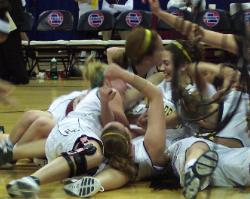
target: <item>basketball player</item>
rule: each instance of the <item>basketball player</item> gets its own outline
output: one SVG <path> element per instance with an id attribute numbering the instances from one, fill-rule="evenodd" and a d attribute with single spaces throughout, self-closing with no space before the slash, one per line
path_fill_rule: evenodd
<path id="1" fill-rule="evenodd" d="M 97 158 L 94 154 L 88 154 L 94 156 L 88 158 L 93 159 L 93 165 L 91 160 L 85 170 L 98 165 L 102 159 L 101 157 L 102 145 L 97 135 L 90 132 L 100 132 L 99 128 L 100 124 L 93 122 L 93 118 L 97 118 L 99 114 L 95 113 L 100 105 L 96 104 L 94 98 L 98 98 L 97 94 L 96 96 L 97 89 L 93 89 L 84 99 L 83 101 L 78 104 L 75 111 L 70 113 L 67 118 L 60 122 L 56 128 L 54 128 L 48 139 L 48 141 L 46 144 L 46 151 L 48 155 L 48 159 L 51 160 L 58 154 L 60 155 L 62 151 L 70 149 L 82 133 L 85 135 L 88 133 L 88 139 L 97 149 L 99 154 Z M 54 160 L 39 171 L 32 175 L 34 177 L 26 177 L 16 181 L 11 182 L 8 186 L 8 190 L 10 195 L 29 196 L 33 194 L 38 192 L 39 188 L 38 185 L 35 185 L 38 180 L 42 183 L 48 182 L 52 180 L 56 180 L 67 177 L 71 173 L 75 174 L 79 170 L 75 171 L 74 169 L 80 169 L 80 165 L 77 163 L 84 163 L 79 158 L 79 153 L 77 162 L 72 162 L 77 160 L 73 157 L 77 155 L 76 153 L 72 154 L 69 154 L 63 154 L 64 157 L 59 157 Z M 116 133 L 120 128 L 119 124 L 113 127 L 118 130 L 112 130 L 111 126 L 114 124 L 107 125 L 106 132 L 107 137 Z M 161 107 L 161 95 L 157 94 L 153 89 L 152 96 L 156 96 L 157 100 L 153 103 Z M 131 83 L 134 87 L 138 87 L 142 90 L 140 80 L 135 79 L 135 83 L 132 78 L 128 83 Z M 23 185 L 27 187 L 23 189 L 22 187 L 15 188 L 17 184 L 21 184 L 17 181 L 22 181 Z M 84 115 L 85 122 L 81 122 L 81 118 L 77 119 L 80 114 Z M 32 186 L 32 191 L 25 189 L 29 187 Z M 160 127 L 161 130 L 163 126 L 158 124 L 156 128 Z M 80 128 L 86 127 L 83 133 Z M 71 142 L 61 142 L 66 139 Z M 57 175 L 61 172 L 63 172 L 63 175 Z M 88 153 L 94 153 L 92 150 Z M 82 153 L 81 157 L 82 159 L 84 155 Z M 93 103 L 91 105 L 86 102 Z M 84 139 L 86 142 L 86 135 Z M 65 143 L 62 145 L 59 143 Z M 60 169 L 58 166 L 60 164 Z M 54 165 L 57 165 L 55 168 Z M 157 114 L 159 113 L 157 110 Z"/>

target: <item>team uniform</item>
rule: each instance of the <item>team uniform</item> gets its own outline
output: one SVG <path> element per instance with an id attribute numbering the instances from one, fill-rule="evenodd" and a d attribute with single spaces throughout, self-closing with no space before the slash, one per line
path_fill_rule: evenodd
<path id="1" fill-rule="evenodd" d="M 206 188 L 209 184 L 213 186 L 228 187 L 242 186 L 246 186 L 250 185 L 250 175 L 249 171 L 250 159 L 250 148 L 244 147 L 246 148 L 229 148 L 225 146 L 217 144 L 205 139 L 193 137 L 183 139 L 177 142 L 172 145 L 166 150 L 166 154 L 170 157 L 172 166 L 174 172 L 180 179 L 180 184 L 184 187 L 184 170 L 185 164 L 186 152 L 194 143 L 199 142 L 203 142 L 207 144 L 211 150 L 215 150 L 219 156 L 218 163 L 217 167 L 212 175 L 212 180 L 211 182 L 207 179 L 202 182 L 201 189 Z"/>
<path id="2" fill-rule="evenodd" d="M 230 121 L 226 126 L 224 126 L 226 127 L 216 134 L 217 137 L 228 138 L 235 139 L 241 142 L 243 147 L 250 147 L 250 140 L 247 133 L 248 129 L 247 124 L 247 113 L 249 110 L 249 104 L 248 106 L 249 100 L 249 96 L 247 93 L 243 93 L 241 97 L 240 103 L 238 108 L 236 112 Z M 232 110 L 236 107 L 236 102 L 240 96 L 241 91 L 233 90 L 228 94 L 227 94 L 224 101 L 224 105 L 222 119 L 223 120 L 227 114 L 230 114 Z"/>
<path id="3" fill-rule="evenodd" d="M 57 122 L 61 120 L 65 117 L 67 113 L 67 109 L 68 109 L 72 110 L 73 106 L 73 100 L 78 97 L 86 95 L 88 91 L 86 90 L 82 90 L 84 91 L 74 91 L 66 95 L 63 95 L 55 99 L 49 107 L 47 111 L 51 113 L 55 122 Z M 72 106 L 70 109 L 69 106 Z"/>
<path id="4" fill-rule="evenodd" d="M 144 136 L 140 136 L 140 137 L 135 138 L 132 140 L 132 144 L 134 148 L 134 162 L 137 164 L 138 168 L 137 173 L 136 180 L 143 180 L 153 176 L 161 175 L 165 171 L 163 167 L 158 167 L 157 165 L 153 165 L 153 164 L 147 151 L 147 150 L 144 145 Z M 172 103 L 171 83 L 164 80 L 158 85 L 158 87 L 161 91 L 163 95 L 164 110 L 166 115 L 168 115 L 175 111 L 175 107 L 173 101 Z M 184 127 L 180 125 L 174 129 L 167 129 L 166 132 L 166 147 L 180 140 L 190 136 L 189 128 Z M 140 104 L 133 110 L 134 114 L 136 111 L 142 113 L 147 110 L 144 104 Z"/>
<path id="5" fill-rule="evenodd" d="M 160 167 L 158 167 L 152 163 L 152 162 L 146 148 L 145 149 L 144 140 L 144 136 L 139 136 L 141 137 L 134 138 L 132 141 L 132 145 L 134 152 L 134 161 L 137 166 L 137 170 L 136 181 L 143 180 L 151 177 L 154 176 L 160 175 L 164 170 L 164 168 Z"/>
<path id="6" fill-rule="evenodd" d="M 163 95 L 164 111 L 166 116 L 171 114 L 171 113 L 176 111 L 176 109 L 174 103 L 172 99 L 172 93 L 171 82 L 170 82 L 163 80 L 158 86 Z M 166 145 L 169 146 L 175 142 L 181 139 L 191 136 L 190 128 L 182 125 L 178 125 L 176 128 L 172 129 L 167 129 L 166 132 Z"/>
<path id="7" fill-rule="evenodd" d="M 98 96 L 98 88 L 97 88 L 90 91 L 80 103 L 76 106 L 74 111 L 70 112 L 63 120 L 59 121 L 55 127 L 52 130 L 47 140 L 45 148 L 47 158 L 49 162 L 62 154 L 60 153 L 73 150 L 80 138 L 86 135 L 88 139 L 92 139 L 97 141 L 101 144 L 100 138 L 102 127 L 100 123 L 99 119 L 101 112 L 101 107 L 100 100 Z"/>

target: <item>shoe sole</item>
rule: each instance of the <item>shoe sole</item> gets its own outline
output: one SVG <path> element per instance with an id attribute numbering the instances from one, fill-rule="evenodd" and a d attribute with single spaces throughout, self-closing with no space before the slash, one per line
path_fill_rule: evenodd
<path id="1" fill-rule="evenodd" d="M 218 154 L 214 151 L 207 151 L 207 152 L 200 156 L 196 162 L 193 168 L 193 172 L 200 177 L 205 177 L 211 175 L 213 173 L 217 166 L 218 160 Z"/>
<path id="2" fill-rule="evenodd" d="M 88 197 L 92 196 L 98 192 L 100 191 L 104 191 L 102 186 L 101 186 L 99 181 L 96 178 L 92 177 L 84 177 L 78 180 L 68 180 L 64 181 L 64 190 L 67 194 L 80 197 Z"/>
<path id="3" fill-rule="evenodd" d="M 32 197 L 38 194 L 39 190 L 35 190 L 31 191 L 33 187 L 26 183 L 19 181 L 15 181 L 15 182 L 7 184 L 6 187 L 8 194 L 12 197 L 22 197 L 27 198 Z"/>
<path id="4" fill-rule="evenodd" d="M 194 165 L 192 170 L 193 170 L 194 175 L 189 181 L 185 187 L 184 191 L 183 193 L 186 199 L 194 199 L 199 191 L 201 186 L 200 182 L 200 178 L 206 177 L 212 175 L 217 166 L 218 160 L 218 154 L 214 151 L 207 151 L 207 152 L 203 154 L 199 157 Z"/>
<path id="5" fill-rule="evenodd" d="M 200 182 L 199 178 L 195 177 L 193 177 L 190 181 L 190 182 L 186 188 L 185 186 L 185 189 L 183 193 L 184 197 L 187 199 L 194 199 L 199 191 L 200 187 Z"/>

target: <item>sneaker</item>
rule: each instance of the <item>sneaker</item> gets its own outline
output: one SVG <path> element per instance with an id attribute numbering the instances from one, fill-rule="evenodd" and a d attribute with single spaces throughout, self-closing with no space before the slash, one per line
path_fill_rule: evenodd
<path id="1" fill-rule="evenodd" d="M 5 140 L 1 140 L 0 143 L 0 166 L 10 162 L 12 161 L 13 153 L 13 145 L 7 140 L 9 139 L 3 139 Z"/>
<path id="2" fill-rule="evenodd" d="M 189 167 L 185 173 L 184 189 L 183 193 L 185 198 L 188 199 L 195 199 L 197 194 L 201 189 L 202 184 L 207 180 L 207 177 L 211 176 L 215 169 L 216 169 L 218 161 L 218 154 L 214 151 L 207 151 L 207 152 L 200 156 L 197 160 L 193 166 Z"/>
<path id="3" fill-rule="evenodd" d="M 6 187 L 8 194 L 12 197 L 22 197 L 26 198 L 35 196 L 39 193 L 40 189 L 39 182 L 38 178 L 31 176 L 27 176 L 16 180 L 14 180 L 7 184 Z"/>
<path id="4" fill-rule="evenodd" d="M 67 194 L 84 198 L 87 197 L 88 197 L 95 195 L 98 191 L 103 192 L 104 190 L 104 189 L 101 185 L 100 181 L 97 178 L 86 176 L 79 179 L 72 179 L 72 178 L 64 180 L 64 189 Z"/>

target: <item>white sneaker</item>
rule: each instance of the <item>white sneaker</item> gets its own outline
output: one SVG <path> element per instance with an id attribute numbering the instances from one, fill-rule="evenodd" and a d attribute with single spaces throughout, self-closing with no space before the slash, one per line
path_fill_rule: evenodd
<path id="1" fill-rule="evenodd" d="M 208 179 L 213 173 L 217 166 L 218 160 L 218 154 L 214 151 L 210 150 L 200 156 L 194 164 L 193 166 L 189 167 L 185 174 L 184 188 L 183 193 L 185 198 L 188 199 L 195 199 L 198 193 L 205 184 L 209 186 L 209 179 Z"/>
<path id="2" fill-rule="evenodd" d="M 88 176 L 86 176 L 79 179 L 72 179 L 74 178 L 66 179 L 64 182 L 64 189 L 67 194 L 76 196 L 81 197 L 83 198 L 92 196 L 96 194 L 98 191 L 103 192 L 104 190 L 99 180 L 96 178 Z"/>
<path id="3" fill-rule="evenodd" d="M 19 178 L 21 179 L 14 180 L 7 184 L 6 187 L 8 194 L 12 197 L 22 197 L 26 198 L 35 196 L 39 193 L 40 189 L 38 182 L 36 182 L 36 178 L 32 176 L 26 176 L 28 177 Z"/>
<path id="4" fill-rule="evenodd" d="M 0 143 L 0 165 L 3 165 L 12 161 L 13 153 L 13 146 L 8 139 L 3 139 L 5 140 L 1 140 Z"/>

